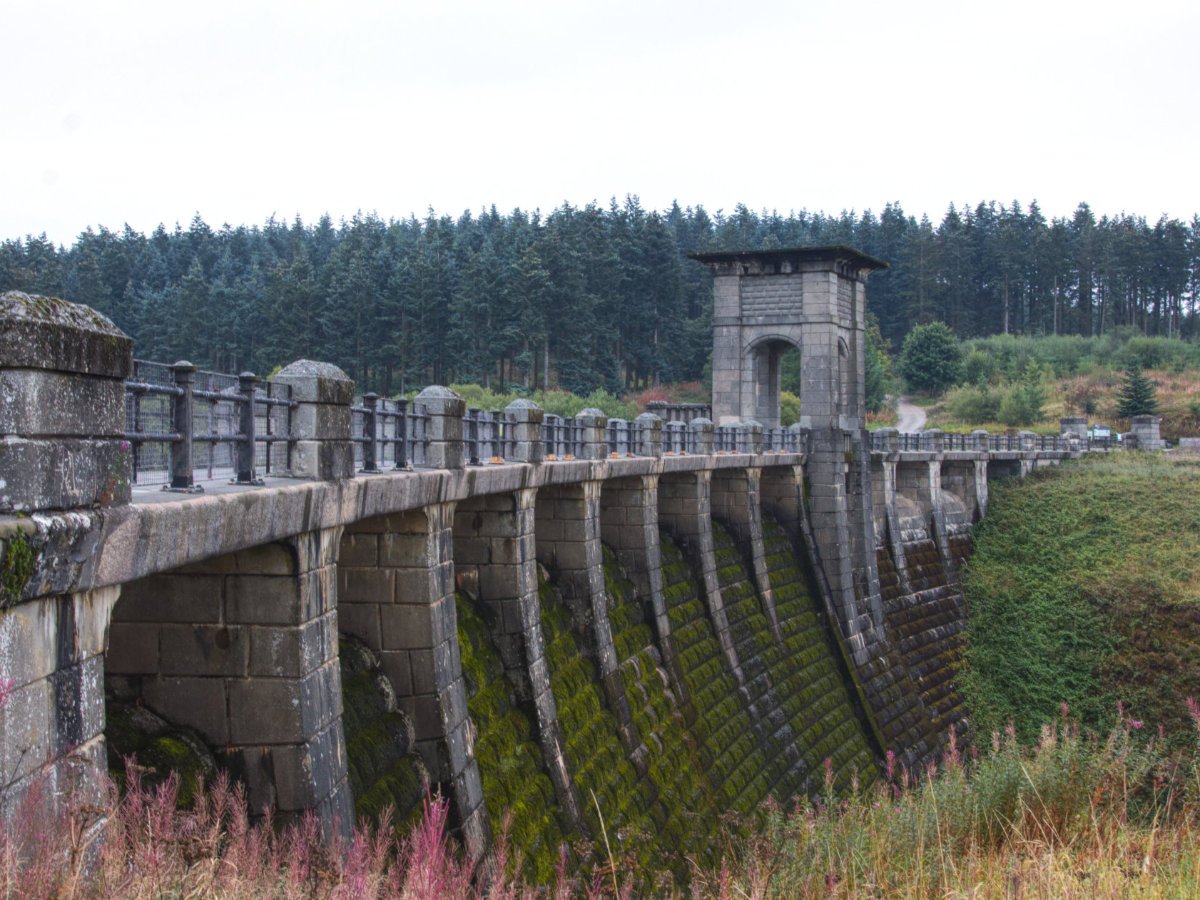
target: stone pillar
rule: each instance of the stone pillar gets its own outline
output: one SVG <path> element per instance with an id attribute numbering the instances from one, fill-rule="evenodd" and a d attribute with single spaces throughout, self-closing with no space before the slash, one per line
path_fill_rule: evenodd
<path id="1" fill-rule="evenodd" d="M 971 433 L 975 443 L 975 450 L 982 452 L 987 452 L 989 448 L 989 432 L 985 429 L 977 429 Z"/>
<path id="2" fill-rule="evenodd" d="M 713 397 L 712 418 L 719 425 L 733 424 L 742 418 L 741 397 L 744 365 L 741 326 L 740 268 L 731 266 L 721 271 L 714 270 L 713 291 L 714 296 L 713 319 Z"/>
<path id="3" fill-rule="evenodd" d="M 543 410 L 533 401 L 522 398 L 512 401 L 504 411 L 512 418 L 513 440 L 512 461 L 537 465 L 543 461 L 545 447 L 542 427 L 544 415 Z"/>
<path id="4" fill-rule="evenodd" d="M 508 676 L 517 691 L 518 699 L 535 713 L 538 739 L 544 761 L 562 813 L 577 831 L 584 823 L 582 802 L 567 770 L 565 743 L 558 720 L 556 704 L 551 688 L 540 617 L 535 527 L 536 489 L 523 489 L 513 493 L 476 497 L 459 503 L 454 515 L 454 558 L 456 582 L 473 593 L 488 611 L 487 620 Z"/>
<path id="5" fill-rule="evenodd" d="M 656 458 L 663 456 L 662 437 L 663 420 L 658 416 L 651 413 L 642 413 L 633 421 L 638 430 L 638 444 L 636 450 L 636 455 Z"/>
<path id="6" fill-rule="evenodd" d="M 883 452 L 890 453 L 895 453 L 899 451 L 899 433 L 897 429 L 893 428 L 884 428 L 876 431 L 873 436 L 874 438 L 873 445 L 879 447 Z"/>
<path id="7" fill-rule="evenodd" d="M 1086 437 L 1088 429 L 1088 421 L 1086 416 L 1071 416 L 1060 418 L 1060 435 L 1065 436 L 1073 435 L 1080 438 Z"/>
<path id="8" fill-rule="evenodd" d="M 740 423 L 738 440 L 739 452 L 761 455 L 763 451 L 763 427 L 758 421 L 748 420 Z"/>
<path id="9" fill-rule="evenodd" d="M 706 418 L 694 418 L 688 424 L 690 442 L 694 453 L 701 455 L 711 455 L 713 451 L 713 440 L 714 426 L 712 421 Z"/>
<path id="10" fill-rule="evenodd" d="M 0 439 L 0 474 L 0 514 L 83 508 L 128 503 L 131 495 L 130 447 L 122 437 L 126 427 L 124 381 L 132 373 L 132 342 L 111 321 L 87 307 L 62 300 L 11 291 L 0 295 Z"/>
<path id="11" fill-rule="evenodd" d="M 732 531 L 744 552 L 748 550 L 752 574 L 773 632 L 777 640 L 782 642 L 775 607 L 774 598 L 768 577 L 762 531 L 761 470 L 755 466 L 742 469 L 725 469 L 714 472 L 711 483 L 711 503 L 713 516 Z"/>
<path id="12" fill-rule="evenodd" d="M 337 652 L 337 558 L 341 527 L 301 534 L 278 543 L 260 546 L 129 583 L 113 613 L 107 662 L 110 688 L 125 700 L 137 700 L 167 719 L 197 730 L 247 788 L 247 800 L 252 813 L 271 806 L 284 821 L 314 810 L 327 839 L 348 837 L 355 823 L 341 723 L 342 697 Z"/>
<path id="13" fill-rule="evenodd" d="M 1160 417 L 1151 415 L 1131 416 L 1131 431 L 1137 440 L 1137 449 L 1144 450 L 1162 450 L 1165 446 L 1160 435 Z"/>
<path id="14" fill-rule="evenodd" d="M 477 861 L 485 853 L 490 837 L 479 771 L 471 750 L 465 688 L 462 675 L 454 594 L 453 534 L 454 505 L 446 503 L 360 521 L 347 528 L 338 574 L 340 597 L 339 622 L 342 629 L 360 639 L 379 655 L 382 667 L 397 692 L 398 707 L 413 721 L 418 750 L 435 780 L 450 787 L 451 802 L 469 855 Z"/>
<path id="15" fill-rule="evenodd" d="M 716 569 L 716 561 L 712 530 L 711 485 L 712 472 L 704 470 L 662 476 L 659 481 L 659 521 L 683 547 L 700 579 L 700 585 L 715 633 L 739 685 L 743 684 L 743 675 L 725 611 Z"/>
<path id="16" fill-rule="evenodd" d="M 608 459 L 607 429 L 608 417 L 601 411 L 594 408 L 586 408 L 576 415 L 575 419 L 580 429 L 579 437 L 580 445 L 580 458 L 590 460 Z"/>
<path id="17" fill-rule="evenodd" d="M 658 505 L 658 478 L 654 474 L 607 480 L 602 484 L 601 505 L 601 533 L 603 541 L 615 550 L 622 565 L 635 580 L 639 598 L 645 598 L 652 610 L 654 628 L 663 658 L 663 664 L 671 679 L 673 692 L 685 702 L 688 695 L 679 660 L 673 645 L 670 622 L 667 614 L 662 575 Z"/>
<path id="18" fill-rule="evenodd" d="M 299 404 L 293 415 L 293 433 L 297 439 L 292 455 L 291 476 L 331 481 L 348 479 L 354 476 L 354 456 L 351 435 L 351 412 L 354 384 L 342 370 L 332 364 L 307 360 L 299 360 L 288 365 L 275 376 L 275 382 L 291 385 L 292 399 Z"/>
<path id="19" fill-rule="evenodd" d="M 107 769 L 105 741 L 104 644 L 110 613 L 120 593 L 119 586 L 87 592 L 34 599 L 0 610 L 0 677 L 10 684 L 10 693 L 0 712 L 0 812 L 6 819 L 18 813 L 46 817 L 45 824 L 65 806 L 105 808 L 104 776 Z M 0 522 L 0 569 L 24 550 L 14 551 L 14 546 L 27 547 L 23 522 Z M 101 817 L 81 839 L 89 844 L 102 830 L 106 822 Z M 30 807 L 27 797 L 36 797 L 40 802 Z"/>
<path id="20" fill-rule="evenodd" d="M 105 770 L 103 654 L 110 613 L 121 591 L 118 587 L 54 596 L 36 596 L 40 589 L 33 577 L 45 539 L 28 513 L 123 505 L 131 498 L 130 447 L 122 438 L 126 428 L 124 380 L 132 373 L 132 342 L 110 320 L 86 307 L 55 298 L 8 292 L 0 294 L 0 576 L 0 677 L 10 684 L 11 693 L 0 709 L 0 815 L 54 816 L 66 805 L 104 807 L 103 774 Z M 104 829 L 102 817 L 79 837 L 87 845 Z M 38 808 L 20 808 L 35 785 Z M 93 550 L 81 547 L 82 562 Z M 32 829 L 46 823 L 28 822 Z"/>
<path id="21" fill-rule="evenodd" d="M 431 385 L 417 395 L 416 402 L 424 405 L 429 417 L 427 434 L 429 439 L 427 461 L 430 468 L 461 469 L 465 467 L 465 455 L 463 439 L 463 417 L 466 411 L 465 401 L 455 392 L 446 387 Z"/>
<path id="22" fill-rule="evenodd" d="M 587 648 L 595 661 L 609 707 L 626 751 L 640 771 L 645 771 L 646 750 L 637 734 L 619 673 L 619 664 L 612 636 L 603 566 L 603 550 L 601 541 L 600 482 L 590 481 L 544 489 L 538 492 L 536 508 L 536 550 L 538 560 L 558 574 L 564 599 L 571 607 L 573 626 L 582 628 Z"/>

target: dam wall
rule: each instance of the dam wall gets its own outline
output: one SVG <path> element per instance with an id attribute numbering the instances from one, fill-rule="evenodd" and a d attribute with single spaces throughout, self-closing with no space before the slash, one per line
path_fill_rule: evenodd
<path id="1" fill-rule="evenodd" d="M 289 409 L 288 431 L 264 439 L 252 414 L 227 441 L 249 447 L 227 481 L 205 480 L 171 456 L 172 486 L 143 488 L 130 444 L 152 439 L 127 427 L 121 407 L 86 399 L 132 380 L 132 349 L 118 331 L 69 305 L 44 308 L 16 299 L 7 312 L 45 351 L 35 359 L 0 341 L 0 376 L 33 399 L 78 381 L 88 386 L 51 420 L 6 404 L 0 516 L 0 671 L 10 695 L 0 711 L 1 809 L 12 818 L 35 796 L 49 809 L 100 791 L 105 763 L 106 702 L 133 703 L 198 734 L 245 787 L 252 810 L 273 809 L 282 820 L 314 810 L 330 838 L 389 801 L 409 817 L 425 781 L 451 800 L 455 828 L 472 856 L 485 856 L 503 822 L 539 874 L 553 867 L 559 842 L 614 841 L 616 851 L 687 875 L 682 849 L 713 859 L 716 821 L 727 811 L 749 817 L 768 799 L 781 803 L 872 780 L 889 749 L 914 768 L 931 761 L 968 716 L 955 685 L 963 619 L 957 575 L 969 551 L 969 526 L 986 510 L 987 478 L 1053 464 L 1079 451 L 1070 443 L 997 448 L 978 436 L 970 446 L 901 447 L 898 435 L 854 429 L 766 428 L 756 422 L 610 422 L 596 410 L 559 422 L 525 400 L 486 419 L 446 388 L 428 388 L 388 426 L 335 367 L 304 361 L 284 369 L 287 394 L 243 392 L 243 409 Z M 36 441 L 58 454 L 53 469 L 22 455 Z M 177 381 L 166 396 L 183 405 L 191 382 Z M 157 439 L 174 449 L 187 442 L 177 428 Z M 217 390 L 193 394 L 213 404 L 236 402 Z"/>

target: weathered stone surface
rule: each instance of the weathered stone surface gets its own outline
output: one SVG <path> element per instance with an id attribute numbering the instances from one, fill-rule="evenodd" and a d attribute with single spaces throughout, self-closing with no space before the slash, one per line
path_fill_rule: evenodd
<path id="1" fill-rule="evenodd" d="M 299 440 L 293 445 L 291 474 L 296 477 L 304 477 L 327 481 L 334 481 L 350 479 L 354 476 L 354 459 L 352 443 L 348 440 Z"/>
<path id="2" fill-rule="evenodd" d="M 120 440 L 48 439 L 0 438 L 0 514 L 96 507 L 128 503 L 131 496 L 130 473 L 131 454 L 128 443 Z"/>
<path id="3" fill-rule="evenodd" d="M 132 373 L 132 340 L 119 330 L 111 320 L 87 307 L 59 299 L 11 291 L 0 294 L 0 368 L 39 369 L 125 379 Z"/>
<path id="4" fill-rule="evenodd" d="M 272 380 L 291 386 L 293 400 L 303 403 L 331 404 L 350 405 L 353 400 L 354 382 L 341 369 L 333 364 L 303 359 L 294 362 L 280 370 Z"/>
<path id="5" fill-rule="evenodd" d="M 89 377 L 34 369 L 0 369 L 0 436 L 12 435 L 29 438 L 58 436 L 69 437 L 118 437 L 125 432 L 125 394 L 123 382 L 115 379 Z"/>

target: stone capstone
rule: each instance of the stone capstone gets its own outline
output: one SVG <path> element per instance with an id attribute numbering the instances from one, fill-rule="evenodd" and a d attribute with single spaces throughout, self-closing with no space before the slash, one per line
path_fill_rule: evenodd
<path id="1" fill-rule="evenodd" d="M 292 399 L 302 403 L 314 403 L 348 405 L 352 403 L 354 383 L 345 372 L 334 364 L 303 359 L 294 362 L 280 370 L 272 380 L 278 382 L 290 385 L 292 389 Z"/>
<path id="2" fill-rule="evenodd" d="M 123 379 L 132 373 L 132 341 L 108 318 L 85 306 L 60 299 L 11 291 L 0 294 L 0 367 L 8 369 L 41 369 Z"/>

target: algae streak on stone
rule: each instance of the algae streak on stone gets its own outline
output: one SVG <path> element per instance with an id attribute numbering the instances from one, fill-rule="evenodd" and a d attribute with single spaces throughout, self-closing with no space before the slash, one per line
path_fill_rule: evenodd
<path id="1" fill-rule="evenodd" d="M 648 814 L 657 797 L 652 784 L 640 775 L 626 755 L 619 736 L 615 719 L 605 705 L 595 664 L 583 654 L 583 642 L 573 633 L 565 605 L 549 582 L 540 583 L 541 624 L 545 640 L 551 687 L 565 741 L 568 768 L 584 801 L 584 815 L 595 844 L 591 857 L 580 860 L 585 869 L 602 862 L 604 854 L 603 837 L 605 833 L 615 856 L 633 861 L 642 872 L 652 870 L 657 861 L 654 843 L 654 825 Z"/>
<path id="2" fill-rule="evenodd" d="M 358 816 L 376 819 L 388 805 L 393 808 L 396 831 L 405 833 L 420 817 L 430 784 L 430 776 L 415 748 L 413 725 L 398 708 L 394 688 L 383 673 L 375 656 L 363 643 L 344 636 L 338 645 L 343 697 L 343 724 L 350 780 Z"/>
<path id="3" fill-rule="evenodd" d="M 771 782 L 769 766 L 743 699 L 739 692 L 704 606 L 681 552 L 666 531 L 660 534 L 664 591 L 671 632 L 692 706 L 689 718 L 710 778 L 717 788 L 720 808 L 750 817 L 770 794 Z"/>
<path id="4" fill-rule="evenodd" d="M 647 776 L 657 790 L 657 799 L 649 814 L 656 827 L 655 838 L 659 855 L 683 885 L 687 883 L 692 860 L 706 866 L 717 864 L 717 825 L 721 811 L 712 785 L 707 776 L 697 741 L 688 729 L 673 693 L 649 624 L 646 608 L 636 598 L 633 586 L 624 575 L 611 548 L 605 547 L 605 581 L 614 643 L 619 661 L 622 685 L 632 713 L 636 730 L 647 751 Z"/>
<path id="5" fill-rule="evenodd" d="M 531 720 L 514 704 L 514 692 L 488 628 L 465 593 L 456 592 L 456 609 L 463 675 L 466 682 L 468 713 L 476 731 L 474 750 L 480 771 L 486 801 L 498 827 L 501 816 L 507 816 L 508 838 L 524 857 L 525 875 L 540 884 L 551 884 L 565 830 L 556 806 L 553 786 L 543 770 L 543 761 Z"/>

